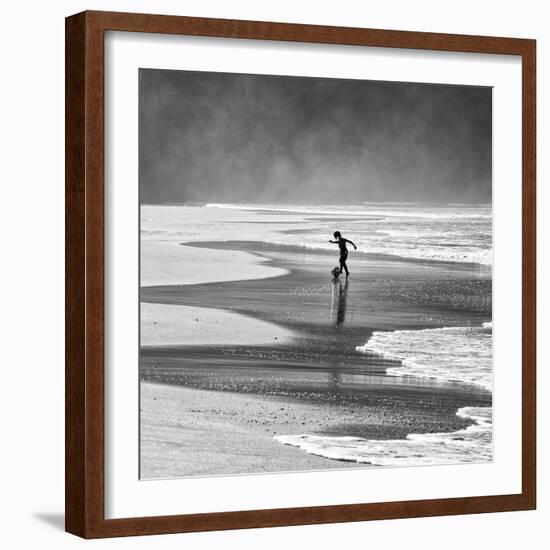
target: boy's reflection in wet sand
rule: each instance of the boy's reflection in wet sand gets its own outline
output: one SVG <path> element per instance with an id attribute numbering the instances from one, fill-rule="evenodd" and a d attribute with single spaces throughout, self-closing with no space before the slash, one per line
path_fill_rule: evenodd
<path id="1" fill-rule="evenodd" d="M 332 282 L 333 287 L 332 292 L 332 303 L 331 314 L 332 324 L 337 327 L 345 323 L 345 319 L 347 302 L 348 282 L 347 277 L 343 283 L 339 278 L 334 278 Z"/>
<path id="2" fill-rule="evenodd" d="M 344 324 L 346 313 L 348 286 L 348 279 L 346 278 L 343 283 L 339 278 L 334 278 L 332 281 L 332 294 L 331 317 L 331 323 L 337 330 Z M 330 383 L 334 388 L 338 388 L 342 381 L 342 377 L 338 363 L 334 363 L 330 371 Z"/>

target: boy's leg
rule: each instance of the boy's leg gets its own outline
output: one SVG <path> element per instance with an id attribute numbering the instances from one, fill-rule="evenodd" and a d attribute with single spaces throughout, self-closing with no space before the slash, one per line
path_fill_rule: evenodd
<path id="1" fill-rule="evenodd" d="M 348 275 L 349 277 L 349 273 L 346 262 L 344 260 L 343 263 L 343 267 L 345 271 L 347 277 Z"/>
<path id="2" fill-rule="evenodd" d="M 346 276 L 350 274 L 349 273 L 346 262 L 347 257 L 348 256 L 344 254 L 340 256 L 340 267 L 341 271 L 345 271 L 346 275 Z"/>

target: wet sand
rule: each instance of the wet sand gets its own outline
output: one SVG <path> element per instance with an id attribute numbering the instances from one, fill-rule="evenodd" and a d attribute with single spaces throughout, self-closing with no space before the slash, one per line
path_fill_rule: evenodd
<path id="1" fill-rule="evenodd" d="M 448 432 L 463 428 L 472 422 L 455 416 L 458 407 L 491 405 L 491 393 L 463 384 L 442 383 L 384 375 L 390 362 L 358 353 L 355 348 L 367 341 L 372 331 L 445 326 L 479 325 L 490 318 L 491 282 L 484 271 L 473 267 L 351 256 L 349 263 L 352 275 L 349 281 L 331 281 L 327 270 L 336 255 L 259 243 L 232 241 L 193 244 L 197 248 L 232 250 L 259 254 L 269 260 L 268 266 L 285 270 L 289 274 L 256 280 L 141 288 L 141 302 L 222 309 L 279 325 L 295 334 L 292 341 L 275 345 L 221 345 L 142 348 L 140 367 L 142 386 L 142 434 L 151 434 L 142 440 L 142 477 L 228 474 L 261 471 L 291 471 L 343 466 L 343 462 L 312 457 L 303 452 L 271 441 L 273 435 L 313 434 L 358 436 L 379 439 L 400 439 L 411 433 Z M 161 383 L 171 385 L 170 406 L 152 396 Z M 186 419 L 177 430 L 162 430 L 163 423 L 170 424 L 175 410 Z M 178 460 L 164 462 L 161 450 L 172 443 Z M 196 400 L 198 390 L 203 407 L 188 405 Z M 223 417 L 223 426 L 211 424 Z M 195 449 L 207 445 L 202 455 Z M 163 437 L 152 436 L 158 429 Z M 226 409 L 235 412 L 226 416 Z"/>

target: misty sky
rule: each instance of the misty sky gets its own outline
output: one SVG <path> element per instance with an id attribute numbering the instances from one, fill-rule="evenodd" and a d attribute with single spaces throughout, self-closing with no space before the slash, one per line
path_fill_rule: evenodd
<path id="1" fill-rule="evenodd" d="M 201 202 L 306 203 L 353 203 L 371 201 L 486 202 L 491 201 L 492 128 L 492 92 L 491 88 L 276 76 L 141 69 L 140 74 L 140 190 L 142 203 Z"/>

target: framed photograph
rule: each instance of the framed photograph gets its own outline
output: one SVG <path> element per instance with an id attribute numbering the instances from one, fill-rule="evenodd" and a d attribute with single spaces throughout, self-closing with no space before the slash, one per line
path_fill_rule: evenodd
<path id="1" fill-rule="evenodd" d="M 535 40 L 104 12 L 84 12 L 66 19 L 66 531 L 91 538 L 535 509 L 536 498 L 535 307 Z"/>

